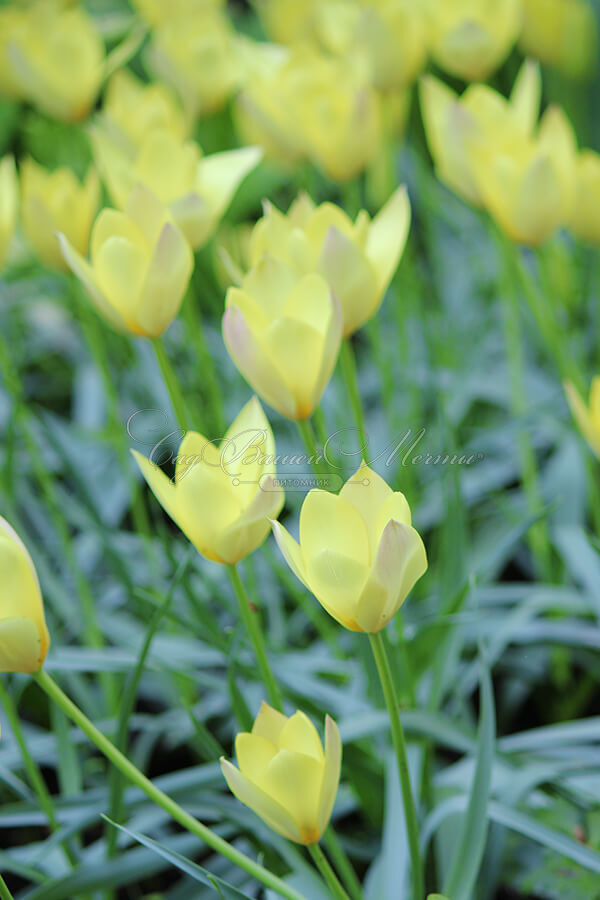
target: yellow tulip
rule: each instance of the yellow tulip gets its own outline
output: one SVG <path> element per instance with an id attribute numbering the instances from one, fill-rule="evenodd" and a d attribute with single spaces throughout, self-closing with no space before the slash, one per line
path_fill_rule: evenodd
<path id="1" fill-rule="evenodd" d="M 238 74 L 235 33 L 224 12 L 212 3 L 193 7 L 187 14 L 168 16 L 155 30 L 146 54 L 147 66 L 159 80 L 163 80 L 174 88 L 182 99 L 185 109 L 192 115 L 211 113 L 221 108 L 230 96 L 237 82 Z"/>
<path id="2" fill-rule="evenodd" d="M 12 75 L 21 95 L 49 115 L 67 121 L 85 119 L 95 101 L 104 75 L 105 52 L 103 43 L 90 17 L 80 8 L 61 9 L 59 4 L 39 2 L 30 8 L 25 23 L 8 47 Z"/>
<path id="3" fill-rule="evenodd" d="M 569 76 L 576 78 L 588 75 L 596 65 L 598 45 L 598 30 L 595 12 L 589 0 L 523 0 L 523 25 L 520 40 L 520 45 L 524 52 L 561 69 Z"/>
<path id="4" fill-rule="evenodd" d="M 275 477 L 275 446 L 272 431 L 257 397 L 253 397 L 244 407 L 228 430 L 220 445 L 191 430 L 186 433 L 179 448 L 174 479 L 170 479 L 152 462 L 136 452 L 132 451 L 145 479 L 163 508 L 204 557 L 223 564 L 235 564 L 261 545 L 269 533 L 269 519 L 279 514 L 284 502 L 284 494 Z"/>
<path id="5" fill-rule="evenodd" d="M 181 141 L 186 137 L 189 127 L 178 101 L 167 85 L 160 83 L 147 84 L 141 81 L 128 69 L 120 69 L 112 75 L 107 85 L 102 110 L 99 117 L 101 130 L 132 154 L 141 145 L 145 138 L 157 131 L 164 131 Z"/>
<path id="6" fill-rule="evenodd" d="M 227 293 L 225 314 L 223 320 L 223 335 L 228 351 L 242 375 L 261 397 L 284 416 L 296 420 L 308 418 L 316 407 L 334 369 L 342 337 L 342 315 L 340 306 L 323 277 L 315 273 L 299 276 L 285 263 L 267 253 L 246 275 L 240 288 L 232 286 Z"/>
<path id="7" fill-rule="evenodd" d="M 16 533 L 5 519 L 0 516 L 0 672 L 35 673 L 41 668 L 48 652 L 50 642 L 45 620 L 42 596 L 36 571 L 28 551 Z"/>
<path id="8" fill-rule="evenodd" d="M 21 166 L 21 198 L 23 227 L 29 241 L 39 259 L 51 268 L 67 271 L 68 267 L 62 254 L 56 232 L 62 232 L 80 254 L 87 254 L 91 228 L 98 210 L 100 199 L 100 183 L 96 171 L 91 168 L 82 184 L 69 168 L 62 168 L 49 172 L 28 158 Z"/>
<path id="9" fill-rule="evenodd" d="M 518 37 L 521 25 L 521 0 L 428 0 L 425 7 L 428 17 L 429 45 L 431 54 L 437 65 L 449 74 L 468 80 L 484 80 L 504 61 Z"/>
<path id="10" fill-rule="evenodd" d="M 600 376 L 595 376 L 592 380 L 589 396 L 589 402 L 587 406 L 577 390 L 571 382 L 565 382 L 564 386 L 572 414 L 581 432 L 597 458 L 600 458 Z"/>
<path id="11" fill-rule="evenodd" d="M 600 246 L 600 155 L 592 150 L 583 150 L 578 155 L 575 166 L 575 199 L 569 227 L 572 232 L 581 240 Z"/>
<path id="12" fill-rule="evenodd" d="M 306 194 L 300 195 L 285 215 L 268 202 L 265 206 L 265 214 L 254 228 L 250 246 L 250 262 L 255 265 L 265 253 L 278 257 L 300 275 L 317 272 L 324 277 L 340 303 L 344 320 L 343 331 L 345 336 L 350 335 L 376 313 L 400 260 L 407 237 L 410 221 L 410 204 L 405 188 L 400 186 L 372 221 L 366 211 L 362 209 L 354 223 L 341 208 L 329 202 L 316 207 Z"/>
<path id="13" fill-rule="evenodd" d="M 0 269 L 3 266 L 9 253 L 15 230 L 18 212 L 19 198 L 18 178 L 14 159 L 10 154 L 0 160 Z"/>
<path id="14" fill-rule="evenodd" d="M 158 131 L 148 134 L 133 159 L 98 130 L 92 132 L 96 158 L 114 204 L 123 209 L 136 184 L 142 184 L 154 193 L 163 205 L 168 208 L 175 222 L 193 248 L 198 249 L 210 238 L 240 182 L 258 164 L 263 152 L 259 147 L 249 147 L 232 150 L 203 157 L 199 146 L 193 141 L 182 142 L 168 132 Z"/>
<path id="15" fill-rule="evenodd" d="M 124 212 L 108 209 L 102 210 L 93 226 L 91 238 L 91 263 L 87 262 L 70 243 L 64 234 L 59 235 L 62 251 L 68 265 L 80 280 L 90 300 L 100 314 L 117 330 L 150 337 L 157 337 L 166 329 L 177 314 L 193 268 L 193 256 L 190 248 L 180 231 L 169 219 L 163 207 L 152 193 L 140 185 L 132 192 Z"/>
<path id="16" fill-rule="evenodd" d="M 429 148 L 435 164 L 437 175 L 442 181 L 472 204 L 479 206 L 483 203 L 472 166 L 468 149 L 470 144 L 490 142 L 494 146 L 505 140 L 509 145 L 513 132 L 524 138 L 531 136 L 538 118 L 541 93 L 541 77 L 538 64 L 526 61 L 519 71 L 509 101 L 487 85 L 477 84 L 469 86 L 460 98 L 451 88 L 431 75 L 421 79 L 420 90 L 421 109 Z"/>
<path id="17" fill-rule="evenodd" d="M 403 494 L 392 490 L 381 477 L 363 463 L 343 487 L 339 495 L 316 489 L 310 490 L 304 501 L 300 515 L 300 543 L 296 542 L 283 526 L 273 521 L 273 531 L 281 552 L 294 573 L 333 618 L 350 630 L 372 633 L 380 631 L 396 613 L 417 581 L 427 569 L 426 551 L 421 538 L 412 525 L 410 508 Z"/>
<path id="18" fill-rule="evenodd" d="M 317 843 L 327 827 L 335 801 L 340 778 L 342 749 L 339 731 L 334 721 L 327 715 L 325 722 L 325 750 L 314 725 L 301 710 L 288 717 L 263 702 L 250 732 L 241 732 L 236 736 L 235 747 L 239 768 L 223 758 L 220 762 L 223 774 L 232 793 L 277 832 L 290 840 L 307 845 Z"/>

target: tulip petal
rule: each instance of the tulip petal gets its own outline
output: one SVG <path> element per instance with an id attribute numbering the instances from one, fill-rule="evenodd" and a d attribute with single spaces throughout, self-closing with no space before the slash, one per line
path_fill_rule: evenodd
<path id="1" fill-rule="evenodd" d="M 46 654 L 36 625 L 32 619 L 23 616 L 0 619 L 0 672 L 11 672 L 29 674 L 35 673 L 40 669 Z"/>
<path id="2" fill-rule="evenodd" d="M 264 321 L 268 322 L 282 315 L 287 298 L 297 285 L 298 281 L 297 276 L 289 266 L 269 253 L 265 253 L 259 261 L 250 271 L 244 280 L 242 288 L 244 293 L 254 300 L 264 312 Z"/>
<path id="3" fill-rule="evenodd" d="M 130 329 L 136 333 L 144 333 L 144 329 L 140 325 L 136 313 L 147 268 L 147 257 L 140 248 L 121 236 L 110 236 L 99 248 L 94 258 L 94 269 L 100 290 L 119 311 Z"/>
<path id="4" fill-rule="evenodd" d="M 330 716 L 326 714 L 325 725 L 325 766 L 319 806 L 318 828 L 320 833 L 324 832 L 329 822 L 337 794 L 341 771 L 342 745 L 338 726 Z"/>
<path id="5" fill-rule="evenodd" d="M 399 263 L 407 239 L 411 216 L 411 209 L 406 187 L 401 185 L 392 195 L 384 206 L 374 218 L 369 230 L 366 248 L 366 255 L 372 266 L 378 280 L 378 286 L 381 294 L 386 290 Z"/>
<path id="6" fill-rule="evenodd" d="M 130 450 L 143 476 L 156 498 L 163 508 L 175 523 L 178 524 L 176 516 L 176 489 L 175 485 L 161 469 L 156 465 L 137 451 L 132 449 Z"/>
<path id="7" fill-rule="evenodd" d="M 167 221 L 162 229 L 149 266 L 136 310 L 136 317 L 145 333 L 151 337 L 157 337 L 167 328 L 178 312 L 190 278 L 194 264 L 192 252 L 181 232 L 173 225 Z"/>
<path id="8" fill-rule="evenodd" d="M 184 480 L 188 472 L 198 465 L 206 465 L 212 468 L 220 468 L 222 463 L 218 447 L 214 441 L 210 441 L 199 433 L 191 430 L 185 433 L 178 449 L 175 467 L 175 485 Z"/>
<path id="9" fill-rule="evenodd" d="M 263 737 L 275 745 L 278 745 L 280 734 L 287 720 L 285 715 L 272 707 L 265 701 L 263 701 L 258 714 L 253 724 L 252 733 Z"/>
<path id="10" fill-rule="evenodd" d="M 379 280 L 368 261 L 351 239 L 332 226 L 325 237 L 317 269 L 325 278 L 340 301 L 344 321 L 343 332 L 345 336 L 350 335 L 369 319 L 375 312 L 382 295 L 379 289 Z"/>
<path id="11" fill-rule="evenodd" d="M 98 287 L 92 267 L 71 245 L 66 237 L 59 233 L 58 238 L 64 259 L 71 270 L 81 282 L 87 296 L 100 315 L 116 330 L 123 333 L 129 333 L 130 329 L 118 310 L 107 300 Z"/>
<path id="12" fill-rule="evenodd" d="M 263 155 L 263 151 L 261 147 L 251 146 L 214 154 L 204 158 L 199 162 L 196 186 L 199 194 L 203 197 L 211 211 L 213 221 L 215 225 L 229 204 L 239 184 L 244 178 L 260 161 Z"/>
<path id="13" fill-rule="evenodd" d="M 516 192 L 510 211 L 511 234 L 520 242 L 529 246 L 537 246 L 551 236 L 565 220 L 566 211 L 564 194 L 559 183 L 557 167 L 547 155 L 540 155 L 535 158 L 525 171 Z"/>
<path id="14" fill-rule="evenodd" d="M 307 578 L 302 552 L 300 546 L 283 526 L 278 521 L 272 521 L 271 524 L 274 536 L 278 546 L 285 560 L 292 571 L 308 590 L 311 590 Z"/>
<path id="15" fill-rule="evenodd" d="M 195 193 L 187 193 L 170 204 L 170 210 L 178 227 L 192 248 L 196 250 L 203 246 L 211 235 L 213 228 L 213 223 L 210 210 L 204 199 Z"/>
<path id="16" fill-rule="evenodd" d="M 226 529 L 217 542 L 217 551 L 227 564 L 237 562 L 261 545 L 270 531 L 270 520 L 278 515 L 283 507 L 284 499 L 284 492 L 272 477 L 261 479 L 260 485 L 254 484 L 256 493 L 251 504 L 235 523 Z M 239 490 L 243 485 L 235 485 L 234 489 Z"/>
<path id="17" fill-rule="evenodd" d="M 278 751 L 277 746 L 266 738 L 255 733 L 243 732 L 237 734 L 235 741 L 235 750 L 240 771 L 255 784 L 259 785 L 262 774 L 275 755 Z"/>
<path id="18" fill-rule="evenodd" d="M 183 531 L 202 554 L 215 561 L 225 562 L 219 551 L 219 542 L 225 531 L 238 522 L 242 512 L 240 498 L 233 487 L 231 477 L 220 468 L 214 468 L 204 465 L 199 465 L 191 468 L 177 489 L 176 496 L 177 522 Z"/>
<path id="19" fill-rule="evenodd" d="M 317 405 L 330 380 L 338 358 L 343 330 L 343 316 L 340 302 L 334 293 L 330 297 L 331 315 L 326 333 L 321 356 L 321 363 L 314 387 L 311 404 L 313 410 Z"/>
<path id="20" fill-rule="evenodd" d="M 357 510 L 340 496 L 321 490 L 313 489 L 306 496 L 300 514 L 300 542 L 303 558 L 308 561 L 324 550 L 328 549 L 354 560 L 358 563 L 366 566 L 369 562 L 368 547 L 368 537 L 365 523 Z"/>
<path id="21" fill-rule="evenodd" d="M 377 531 L 378 513 L 386 501 L 393 495 L 393 491 L 383 479 L 363 462 L 356 472 L 346 482 L 342 488 L 339 496 L 352 505 L 361 516 L 366 526 L 369 540 L 370 558 L 374 557 L 379 540 L 379 535 Z"/>
<path id="22" fill-rule="evenodd" d="M 323 337 L 317 329 L 294 318 L 283 317 L 274 321 L 266 330 L 263 337 L 265 351 L 280 373 L 280 378 L 288 388 L 290 393 L 294 398 L 294 411 L 290 417 L 296 420 L 307 418 L 314 410 L 318 379 L 323 359 Z"/>
<path id="23" fill-rule="evenodd" d="M 287 810 L 291 812 L 300 832 L 300 838 L 303 843 L 313 843 L 320 836 L 318 832 L 319 805 L 324 773 L 324 763 L 309 755 L 281 748 L 270 763 L 261 778 L 260 786 L 270 797 L 275 798 Z"/>
<path id="24" fill-rule="evenodd" d="M 222 758 L 220 761 L 223 774 L 231 791 L 239 801 L 250 808 L 276 832 L 293 841 L 302 843 L 299 829 L 293 817 L 275 800 L 254 784 L 229 762 Z"/>
<path id="25" fill-rule="evenodd" d="M 156 196 L 149 188 L 139 182 L 129 195 L 125 208 L 125 215 L 139 230 L 145 239 L 148 248 L 154 247 L 165 222 L 165 209 Z"/>
<path id="26" fill-rule="evenodd" d="M 319 761 L 323 761 L 324 755 L 320 738 L 314 725 L 304 713 L 299 710 L 287 720 L 279 736 L 279 748 L 285 749 L 305 754 L 314 758 Z"/>
<path id="27" fill-rule="evenodd" d="M 540 66 L 538 62 L 528 59 L 523 62 L 513 86 L 510 97 L 510 104 L 515 118 L 525 135 L 531 135 L 538 120 L 542 87 Z"/>

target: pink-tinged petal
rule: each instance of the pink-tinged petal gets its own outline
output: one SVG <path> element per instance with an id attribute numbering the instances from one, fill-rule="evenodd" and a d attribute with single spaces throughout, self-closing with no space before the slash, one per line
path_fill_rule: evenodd
<path id="1" fill-rule="evenodd" d="M 276 801 L 247 778 L 234 766 L 222 757 L 220 761 L 222 771 L 229 788 L 239 801 L 251 809 L 271 827 L 276 832 L 293 841 L 301 843 L 301 835 L 294 818 Z"/>
<path id="2" fill-rule="evenodd" d="M 167 222 L 162 229 L 144 282 L 136 312 L 136 317 L 143 331 L 151 337 L 156 337 L 163 333 L 177 314 L 184 296 L 193 268 L 193 257 L 190 247 L 181 233 L 175 226 Z"/>
<path id="3" fill-rule="evenodd" d="M 318 825 L 320 833 L 324 832 L 329 822 L 334 805 L 338 789 L 341 771 L 342 747 L 338 726 L 328 714 L 325 721 L 325 767 L 319 805 L 319 812 Z"/>
<path id="4" fill-rule="evenodd" d="M 130 333 L 131 330 L 117 309 L 111 304 L 98 287 L 93 269 L 90 265 L 72 246 L 64 235 L 60 233 L 57 236 L 64 259 L 71 270 L 81 282 L 87 296 L 100 315 L 116 330 L 123 333 Z"/>

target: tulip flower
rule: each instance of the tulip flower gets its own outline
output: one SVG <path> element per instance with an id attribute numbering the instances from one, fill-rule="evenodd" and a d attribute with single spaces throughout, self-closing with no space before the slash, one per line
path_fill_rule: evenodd
<path id="1" fill-rule="evenodd" d="M 421 537 L 411 524 L 410 508 L 403 494 L 392 490 L 381 477 L 363 463 L 343 487 L 339 495 L 316 489 L 310 490 L 304 501 L 300 515 L 300 539 L 299 544 L 278 522 L 273 522 L 273 532 L 281 552 L 294 573 L 332 617 L 349 630 L 371 633 L 379 632 L 396 613 L 417 581 L 427 569 L 426 553 Z"/>
<path id="2" fill-rule="evenodd" d="M 471 203 L 479 207 L 483 202 L 476 181 L 468 151 L 469 143 L 501 142 L 503 134 L 517 132 L 524 137 L 532 136 L 538 116 L 541 94 L 541 80 L 539 65 L 526 61 L 519 71 L 509 101 L 487 85 L 478 84 L 469 86 L 460 99 L 453 90 L 433 76 L 425 76 L 420 83 L 420 97 L 423 120 L 429 148 L 434 161 L 438 178 Z"/>
<path id="3" fill-rule="evenodd" d="M 428 18 L 428 33 L 430 52 L 437 65 L 449 74 L 471 81 L 484 80 L 501 65 L 518 37 L 521 24 L 521 0 L 431 0 L 426 7 Z"/>
<path id="4" fill-rule="evenodd" d="M 42 596 L 36 571 L 28 551 L 17 534 L 5 519 L 0 516 L 0 672 L 16 672 L 30 674 L 37 672 L 43 664 L 48 651 L 50 642 L 45 620 Z"/>
<path id="5" fill-rule="evenodd" d="M 571 231 L 581 240 L 596 245 L 600 245 L 600 155 L 593 150 L 583 150 L 578 155 L 575 166 L 575 200 L 569 225 Z"/>
<path id="6" fill-rule="evenodd" d="M 193 268 L 193 256 L 187 242 L 154 195 L 142 186 L 137 186 L 131 195 L 124 212 L 108 209 L 102 210 L 93 226 L 91 238 L 91 264 L 71 245 L 64 233 L 59 235 L 62 252 L 69 267 L 79 278 L 90 300 L 100 314 L 117 330 L 147 337 L 156 337 L 163 333 L 177 314 Z"/>
<path id="7" fill-rule="evenodd" d="M 100 200 L 100 182 L 95 170 L 91 168 L 82 184 L 70 169 L 62 168 L 49 172 L 28 158 L 21 166 L 21 191 L 22 217 L 24 230 L 39 259 L 49 267 L 60 270 L 68 270 L 56 233 L 61 231 L 80 254 L 87 254 L 91 228 L 97 213 Z"/>
<path id="8" fill-rule="evenodd" d="M 519 43 L 524 53 L 534 56 L 543 62 L 557 67 L 570 77 L 577 78 L 584 77 L 590 74 L 596 64 L 598 45 L 598 28 L 594 8 L 588 0 L 522 0 L 523 10 L 523 24 Z"/>
<path id="9" fill-rule="evenodd" d="M 13 156 L 7 155 L 0 162 L 0 269 L 4 265 L 11 246 L 15 230 L 18 211 L 18 204 L 19 194 L 17 173 Z"/>
<path id="10" fill-rule="evenodd" d="M 325 722 L 325 750 L 314 726 L 305 714 L 299 710 L 289 718 L 263 702 L 251 732 L 241 732 L 236 736 L 235 747 L 239 769 L 222 757 L 220 761 L 223 774 L 231 791 L 242 803 L 250 808 L 276 832 L 295 842 L 310 845 L 318 842 L 329 822 L 340 779 L 342 746 L 337 724 L 327 715 Z"/>
<path id="11" fill-rule="evenodd" d="M 589 402 L 587 406 L 572 383 L 567 381 L 564 385 L 569 405 L 573 416 L 579 428 L 596 457 L 600 459 L 600 376 L 595 376 L 592 380 L 589 396 Z"/>
<path id="12" fill-rule="evenodd" d="M 275 477 L 275 446 L 272 431 L 258 400 L 255 396 L 242 410 L 230 427 L 219 446 L 196 432 L 187 432 L 179 448 L 174 479 L 170 479 L 158 466 L 135 451 L 132 452 L 145 479 L 163 508 L 203 556 L 213 561 L 228 565 L 237 563 L 263 543 L 269 532 L 269 519 L 279 514 L 284 502 L 283 492 Z"/>
<path id="13" fill-rule="evenodd" d="M 287 264 L 266 253 L 244 278 L 241 287 L 231 287 L 227 293 L 225 314 L 223 320 L 223 335 L 228 351 L 241 373 L 260 396 L 283 415 L 295 421 L 309 417 L 318 403 L 333 371 L 339 351 L 342 334 L 342 315 L 340 306 L 323 277 L 314 272 L 300 277 Z"/>
<path id="14" fill-rule="evenodd" d="M 145 138 L 136 156 L 132 159 L 102 133 L 95 130 L 93 136 L 96 158 L 114 204 L 123 209 L 136 184 L 142 184 L 152 191 L 164 206 L 168 207 L 175 222 L 193 249 L 198 249 L 210 238 L 240 182 L 259 162 L 263 152 L 257 147 L 246 147 L 203 157 L 197 144 L 193 141 L 181 142 L 169 132 L 156 131 Z"/>
<path id="15" fill-rule="evenodd" d="M 300 275 L 316 272 L 323 276 L 340 303 L 344 320 L 343 333 L 347 337 L 373 316 L 379 307 L 403 252 L 410 222 L 410 205 L 405 187 L 399 187 L 372 221 L 366 211 L 362 209 L 354 223 L 341 208 L 332 203 L 324 203 L 316 207 L 307 194 L 301 194 L 285 215 L 269 203 L 265 204 L 265 216 L 255 225 L 250 246 L 250 262 L 255 265 L 265 253 L 278 257 Z"/>
<path id="16" fill-rule="evenodd" d="M 164 131 L 180 142 L 186 137 L 189 127 L 178 100 L 166 84 L 158 83 L 147 84 L 141 81 L 128 69 L 120 69 L 112 75 L 107 84 L 102 110 L 98 118 L 100 130 L 132 156 L 146 138 L 157 131 Z"/>
<path id="17" fill-rule="evenodd" d="M 67 121 L 75 121 L 85 118 L 95 102 L 104 74 L 105 53 L 103 43 L 90 17 L 80 8 L 61 9 L 60 4 L 40 2 L 31 7 L 23 24 L 7 47 L 12 76 L 21 95 L 49 115 Z"/>

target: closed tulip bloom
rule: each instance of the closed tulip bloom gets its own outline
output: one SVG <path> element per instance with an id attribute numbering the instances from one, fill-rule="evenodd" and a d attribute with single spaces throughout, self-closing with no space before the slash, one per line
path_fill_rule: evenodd
<path id="1" fill-rule="evenodd" d="M 571 382 L 565 382 L 564 385 L 571 412 L 580 430 L 596 457 L 600 459 L 600 376 L 595 376 L 592 380 L 589 396 L 589 401 L 587 405 Z"/>
<path id="2" fill-rule="evenodd" d="M 169 209 L 173 219 L 194 249 L 201 247 L 211 236 L 240 182 L 259 162 L 263 152 L 257 147 L 249 147 L 232 150 L 203 157 L 199 146 L 193 141 L 182 142 L 168 132 L 157 131 L 146 136 L 133 160 L 102 133 L 96 131 L 93 136 L 96 158 L 112 199 L 116 206 L 124 208 L 136 184 L 142 184 L 151 190 L 165 207 Z"/>
<path id="3" fill-rule="evenodd" d="M 18 213 L 19 197 L 18 178 L 14 159 L 10 154 L 0 160 L 0 269 L 3 266 L 9 253 L 15 230 Z"/>
<path id="4" fill-rule="evenodd" d="M 405 188 L 400 186 L 372 221 L 364 209 L 353 222 L 341 208 L 330 202 L 316 206 L 306 194 L 300 195 L 285 215 L 270 204 L 266 204 L 265 213 L 254 228 L 250 248 L 250 264 L 256 264 L 265 253 L 278 257 L 300 275 L 317 272 L 325 278 L 342 307 L 344 336 L 350 335 L 376 313 L 401 258 L 410 225 L 410 204 Z"/>
<path id="5" fill-rule="evenodd" d="M 29 10 L 25 27 L 20 29 L 16 38 L 8 47 L 11 69 L 22 96 L 49 115 L 65 121 L 75 121 L 85 118 L 95 102 L 104 74 L 104 45 L 90 17 L 79 8 L 61 9 L 58 3 L 38 3 Z"/>
<path id="6" fill-rule="evenodd" d="M 516 80 L 509 100 L 487 85 L 475 84 L 468 87 L 460 98 L 451 88 L 433 76 L 425 76 L 420 82 L 420 100 L 423 119 L 429 149 L 434 161 L 437 175 L 445 184 L 473 205 L 479 206 L 483 203 L 469 154 L 469 145 L 488 142 L 492 144 L 504 140 L 503 135 L 517 133 L 524 139 L 532 135 L 538 118 L 541 95 L 541 76 L 538 64 L 527 61 L 522 66 Z"/>
<path id="7" fill-rule="evenodd" d="M 598 46 L 598 29 L 595 11 L 591 3 L 586 0 L 523 0 L 523 24 L 520 40 L 520 45 L 524 52 L 560 69 L 570 77 L 577 78 L 588 76 L 596 66 Z"/>
<path id="8" fill-rule="evenodd" d="M 59 270 L 68 270 L 68 266 L 63 256 L 57 234 L 61 231 L 80 254 L 87 254 L 91 228 L 97 213 L 100 200 L 100 182 L 95 168 L 90 169 L 82 184 L 68 167 L 49 172 L 29 158 L 21 166 L 21 195 L 23 227 L 29 241 L 39 259 L 49 267 Z"/>
<path id="9" fill-rule="evenodd" d="M 45 620 L 42 596 L 36 571 L 28 551 L 16 533 L 5 519 L 0 516 L 0 672 L 35 673 L 41 668 L 48 652 L 50 642 Z"/>
<path id="10" fill-rule="evenodd" d="M 311 490 L 305 498 L 300 515 L 300 542 L 296 542 L 282 525 L 273 521 L 273 531 L 279 547 L 292 571 L 333 618 L 350 630 L 371 633 L 379 632 L 396 613 L 417 581 L 427 569 L 426 551 L 420 536 L 411 524 L 410 508 L 403 494 L 392 490 L 381 477 L 363 463 L 356 473 L 346 482 L 339 495 L 316 489 Z"/>
<path id="11" fill-rule="evenodd" d="M 67 264 L 80 280 L 90 300 L 100 314 L 117 330 L 153 338 L 163 333 L 177 314 L 193 268 L 193 255 L 187 242 L 154 195 L 144 187 L 138 186 L 131 195 L 124 212 L 108 209 L 102 210 L 93 226 L 91 238 L 91 262 L 87 262 L 63 234 L 59 235 L 62 251 Z"/>
<path id="12" fill-rule="evenodd" d="M 240 288 L 232 286 L 227 293 L 225 314 L 223 320 L 223 335 L 228 351 L 239 370 L 251 386 L 263 399 L 287 418 L 299 420 L 309 417 L 318 403 L 335 367 L 342 335 L 342 315 L 340 306 L 323 277 L 315 273 L 299 276 L 283 262 L 267 254 L 246 275 Z"/>
<path id="13" fill-rule="evenodd" d="M 428 0 L 427 6 L 430 52 L 437 65 L 449 74 L 471 81 L 484 80 L 501 65 L 518 37 L 521 25 L 521 0 L 449 0 Z"/>
<path id="14" fill-rule="evenodd" d="M 581 240 L 596 245 L 600 245 L 600 155 L 592 150 L 583 150 L 578 155 L 575 166 L 575 200 L 569 226 L 571 231 Z"/>
<path id="15" fill-rule="evenodd" d="M 145 479 L 163 508 L 203 556 L 213 561 L 229 565 L 237 563 L 263 543 L 269 532 L 269 519 L 279 514 L 284 502 L 283 492 L 275 477 L 275 446 L 272 431 L 258 400 L 255 396 L 242 410 L 219 445 L 194 431 L 187 432 L 179 448 L 174 479 L 170 479 L 152 462 L 136 452 L 132 451 Z"/>
<path id="16" fill-rule="evenodd" d="M 236 736 L 235 747 L 239 769 L 222 757 L 220 766 L 231 792 L 276 832 L 295 842 L 308 845 L 318 842 L 329 822 L 340 779 L 342 747 L 337 724 L 327 715 L 325 722 L 325 746 L 324 750 L 316 729 L 306 715 L 299 710 L 289 718 L 263 702 L 251 732 L 241 732 Z"/>

